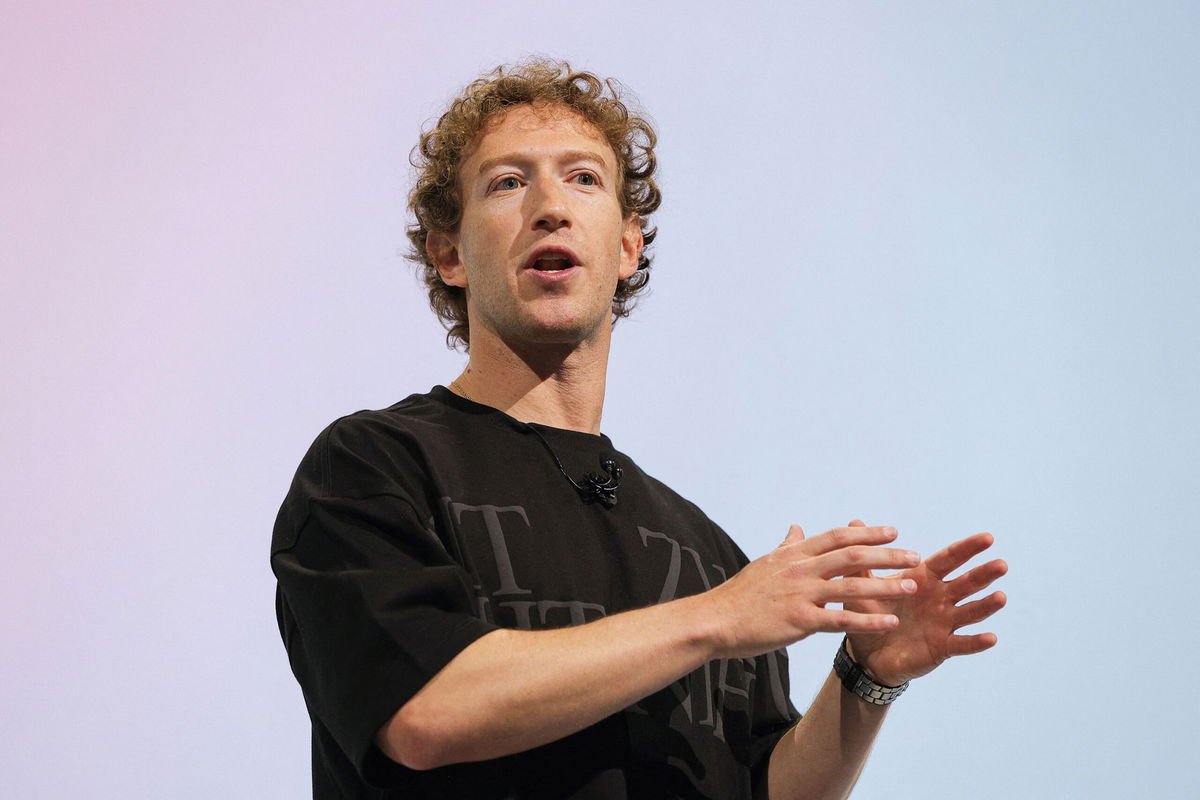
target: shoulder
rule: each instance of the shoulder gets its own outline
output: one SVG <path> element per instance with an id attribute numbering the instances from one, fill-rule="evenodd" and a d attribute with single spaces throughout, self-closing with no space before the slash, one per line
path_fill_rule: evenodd
<path id="1" fill-rule="evenodd" d="M 414 394 L 384 409 L 362 410 L 342 416 L 331 423 L 317 436 L 316 444 L 355 448 L 368 447 L 392 440 L 418 438 L 437 434 L 440 429 L 445 429 L 453 425 L 453 410 L 439 403 L 430 394 Z"/>
<path id="2" fill-rule="evenodd" d="M 357 411 L 334 420 L 318 434 L 299 463 L 276 520 L 275 549 L 293 542 L 315 507 L 334 505 L 364 514 L 371 504 L 401 504 L 423 519 L 430 514 L 425 490 L 431 470 L 426 450 L 428 441 L 437 440 L 451 423 L 440 419 L 437 404 L 426 395 L 413 395 L 388 408 Z"/>
<path id="3" fill-rule="evenodd" d="M 452 436 L 455 425 L 454 410 L 441 405 L 429 395 L 414 394 L 387 408 L 357 411 L 338 418 L 319 432 L 301 460 L 293 484 L 293 490 L 300 489 L 302 494 L 310 497 L 359 495 L 383 492 L 401 476 L 421 476 L 428 460 L 424 452 L 439 441 Z"/>

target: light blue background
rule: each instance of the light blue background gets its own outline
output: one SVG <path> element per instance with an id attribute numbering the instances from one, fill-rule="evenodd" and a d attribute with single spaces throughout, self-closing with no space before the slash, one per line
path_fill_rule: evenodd
<path id="1" fill-rule="evenodd" d="M 925 553 L 978 529 L 995 532 L 1011 605 L 992 624 L 1000 646 L 918 680 L 891 715 L 855 797 L 1196 798 L 1197 567 L 1200 231 L 1198 6 L 1185 2 L 644 4 L 160 3 L 6 3 L 0 15 L 0 227 L 5 579 L 1 580 L 0 768 L 7 797 L 296 798 L 309 791 L 307 718 L 275 628 L 267 550 L 274 514 L 307 443 L 334 417 L 449 381 L 459 370 L 401 252 L 409 151 L 422 124 L 479 71 L 533 51 L 555 55 L 630 84 L 659 126 L 664 200 L 651 297 L 618 329 L 604 427 L 621 448 L 707 510 L 755 557 L 775 546 L 793 521 L 815 533 L 856 517 L 900 528 L 903 543 Z M 820 635 L 791 648 L 794 700 L 805 706 L 827 671 L 837 640 Z"/>

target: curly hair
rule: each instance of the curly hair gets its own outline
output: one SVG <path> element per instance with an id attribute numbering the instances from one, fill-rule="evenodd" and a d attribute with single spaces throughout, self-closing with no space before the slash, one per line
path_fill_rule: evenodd
<path id="1" fill-rule="evenodd" d="M 419 173 L 408 200 L 415 220 L 406 231 L 412 247 L 407 257 L 415 263 L 428 292 L 431 307 L 447 329 L 447 346 L 469 348 L 469 325 L 465 289 L 444 284 L 426 249 L 426 238 L 429 231 L 454 232 L 461 221 L 462 205 L 458 183 L 459 169 L 465 153 L 492 118 L 517 105 L 538 103 L 561 105 L 577 113 L 595 127 L 613 149 L 618 161 L 619 182 L 618 191 L 623 216 L 638 214 L 645 245 L 633 276 L 619 280 L 612 302 L 613 321 L 628 315 L 648 283 L 652 258 L 646 251 L 658 232 L 648 224 L 648 216 L 660 206 L 661 193 L 654 179 L 656 134 L 648 120 L 629 110 L 617 82 L 583 71 L 574 71 L 566 61 L 533 60 L 498 68 L 469 84 L 432 128 L 423 132 L 409 159 Z"/>

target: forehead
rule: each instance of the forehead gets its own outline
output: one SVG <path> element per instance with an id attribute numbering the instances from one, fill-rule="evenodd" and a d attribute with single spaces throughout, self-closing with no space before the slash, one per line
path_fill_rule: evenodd
<path id="1" fill-rule="evenodd" d="M 597 127 L 577 112 L 565 106 L 554 104 L 531 104 L 525 103 L 490 117 L 471 146 L 464 151 L 461 163 L 463 167 L 503 154 L 557 148 L 579 149 L 585 144 L 604 158 L 609 167 L 615 166 L 615 155 L 607 140 Z"/>

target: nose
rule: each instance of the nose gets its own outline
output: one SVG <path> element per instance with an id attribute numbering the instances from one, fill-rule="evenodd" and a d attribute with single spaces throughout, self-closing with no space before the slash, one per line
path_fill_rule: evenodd
<path id="1" fill-rule="evenodd" d="M 564 188 L 555 177 L 547 176 L 541 178 L 534 183 L 534 190 L 527 195 L 533 204 L 532 209 L 533 229 L 553 232 L 572 224 Z"/>

